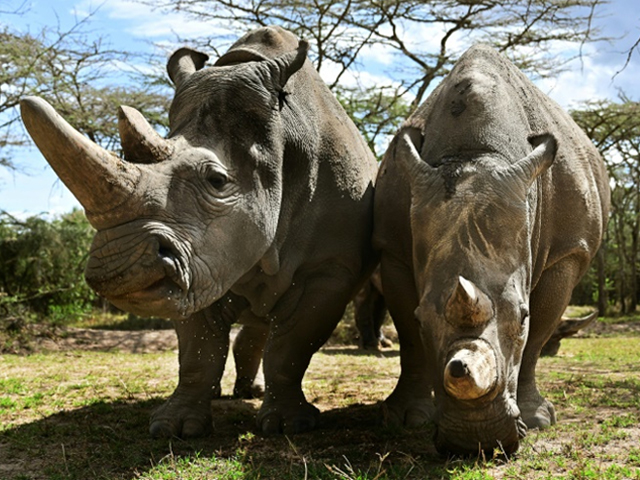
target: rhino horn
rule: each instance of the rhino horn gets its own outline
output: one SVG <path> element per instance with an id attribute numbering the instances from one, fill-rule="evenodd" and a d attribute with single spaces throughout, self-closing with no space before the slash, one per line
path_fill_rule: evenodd
<path id="1" fill-rule="evenodd" d="M 207 54 L 198 51 L 187 47 L 183 47 L 174 52 L 170 57 L 167 64 L 167 71 L 170 78 L 176 87 L 180 87 L 190 76 L 198 70 L 202 69 L 209 58 Z"/>
<path id="2" fill-rule="evenodd" d="M 283 88 L 293 74 L 300 70 L 306 61 L 309 48 L 309 43 L 305 40 L 301 39 L 298 44 L 298 48 L 294 51 L 283 54 L 271 60 L 271 71 L 275 78 L 274 78 L 279 87 Z"/>
<path id="3" fill-rule="evenodd" d="M 454 351 L 445 367 L 444 376 L 444 387 L 449 395 L 460 400 L 474 400 L 483 396 L 494 390 L 497 384 L 498 377 L 497 363 L 495 354 L 489 345 L 482 341 L 474 341 Z"/>
<path id="4" fill-rule="evenodd" d="M 126 160 L 135 163 L 155 163 L 163 161 L 170 157 L 173 152 L 172 145 L 157 133 L 146 120 L 140 112 L 133 108 L 126 106 L 119 107 L 119 129 L 122 147 L 124 154 Z"/>
<path id="5" fill-rule="evenodd" d="M 95 228 L 100 228 L 101 224 L 100 218 L 102 213 L 109 211 L 122 204 L 135 192 L 141 173 L 138 167 L 122 160 L 114 153 L 102 148 L 84 136 L 65 121 L 48 102 L 38 97 L 25 97 L 20 101 L 22 119 L 27 130 L 37 146 L 56 173 L 87 211 L 87 216 Z"/>
<path id="6" fill-rule="evenodd" d="M 556 155 L 558 146 L 556 138 L 549 133 L 529 137 L 529 142 L 535 149 L 528 155 L 506 169 L 509 174 L 519 179 L 528 186 L 542 173 L 552 165 Z"/>
<path id="7" fill-rule="evenodd" d="M 475 327 L 483 325 L 491 319 L 493 315 L 493 310 L 491 301 L 487 295 L 483 292 L 472 282 L 460 275 L 453 293 L 447 302 L 445 315 L 448 322 L 456 326 L 465 327 Z"/>

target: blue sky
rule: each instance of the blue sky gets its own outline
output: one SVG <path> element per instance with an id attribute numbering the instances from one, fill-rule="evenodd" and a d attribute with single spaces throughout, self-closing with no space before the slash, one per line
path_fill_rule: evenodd
<path id="1" fill-rule="evenodd" d="M 94 12 L 89 27 L 91 33 L 102 37 L 114 47 L 141 52 L 154 52 L 161 55 L 175 47 L 176 34 L 184 37 L 216 33 L 211 24 L 198 23 L 176 14 L 164 14 L 125 0 L 104 0 L 100 2 L 83 0 L 2 0 L 0 10 L 5 11 L 24 5 L 26 13 L 20 16 L 5 16 L 0 24 L 9 24 L 21 30 L 28 28 L 35 33 L 46 27 L 55 27 L 59 24 L 64 31 L 89 12 Z M 538 86 L 564 107 L 570 108 L 582 101 L 594 99 L 617 99 L 620 89 L 635 101 L 640 99 L 640 55 L 636 53 L 627 67 L 620 73 L 626 59 L 626 52 L 640 35 L 640 5 L 637 0 L 613 0 L 602 8 L 596 24 L 606 36 L 615 38 L 611 44 L 584 45 L 582 61 L 574 61 L 568 70 L 557 77 L 537 82 Z M 36 214 L 58 215 L 80 205 L 56 177 L 36 149 L 24 149 L 15 160 L 22 170 L 14 173 L 0 167 L 0 209 L 21 217 Z M 161 43 L 164 48 L 153 47 L 152 42 Z M 379 52 L 370 52 L 378 58 L 384 58 Z M 375 73 L 370 79 L 375 82 Z M 558 49 L 558 55 L 565 53 Z"/>

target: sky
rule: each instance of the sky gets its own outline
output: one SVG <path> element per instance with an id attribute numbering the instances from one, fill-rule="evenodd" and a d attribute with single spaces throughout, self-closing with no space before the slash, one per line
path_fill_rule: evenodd
<path id="1" fill-rule="evenodd" d="M 46 27 L 70 28 L 77 20 L 92 12 L 89 28 L 91 34 L 102 37 L 115 48 L 161 55 L 179 46 L 176 42 L 177 36 L 215 35 L 216 31 L 210 24 L 199 23 L 178 14 L 165 14 L 126 0 L 55 0 L 0 0 L 0 25 L 8 24 L 21 31 L 27 29 L 35 33 Z M 627 52 L 640 36 L 640 8 L 638 0 L 612 0 L 600 10 L 594 26 L 602 30 L 603 35 L 614 39 L 611 43 L 585 44 L 582 58 L 569 64 L 567 70 L 555 77 L 536 81 L 538 87 L 565 108 L 572 108 L 587 100 L 606 99 L 617 100 L 622 90 L 632 100 L 640 101 L 640 54 L 635 53 L 626 67 Z M 14 161 L 21 167 L 18 172 L 0 168 L 0 208 L 19 218 L 39 214 L 51 217 L 70 211 L 79 205 L 36 149 L 22 149 Z M 375 58 L 378 65 L 392 61 L 386 52 L 372 51 L 365 53 L 364 59 Z M 19 7 L 25 12 L 19 16 L 2 13 Z M 373 70 L 367 76 L 373 84 L 378 78 Z M 558 46 L 558 56 L 567 52 Z M 163 45 L 159 50 L 154 44 Z"/>

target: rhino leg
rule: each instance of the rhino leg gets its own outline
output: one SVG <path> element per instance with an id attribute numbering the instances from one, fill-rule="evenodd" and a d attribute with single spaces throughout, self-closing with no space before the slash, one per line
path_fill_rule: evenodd
<path id="1" fill-rule="evenodd" d="M 383 295 L 373 286 L 371 282 L 366 282 L 365 285 L 354 300 L 355 314 L 355 321 L 360 337 L 360 346 L 365 349 L 378 350 L 380 346 L 389 346 L 389 340 L 385 338 L 381 331 L 381 327 L 386 314 L 386 305 Z"/>
<path id="2" fill-rule="evenodd" d="M 260 366 L 269 329 L 268 324 L 261 322 L 255 324 L 243 325 L 233 343 L 233 351 L 236 369 L 236 380 L 233 393 L 235 397 L 248 399 L 253 398 L 258 398 L 264 396 L 264 385 L 262 381 L 257 381 L 256 377 Z"/>
<path id="3" fill-rule="evenodd" d="M 341 318 L 353 290 L 353 284 L 343 276 L 317 275 L 308 276 L 304 284 L 298 279 L 294 280 L 298 287 L 281 300 L 285 304 L 297 303 L 293 312 L 290 316 L 282 318 L 277 314 L 277 321 L 273 322 L 265 350 L 263 366 L 266 386 L 265 397 L 257 418 L 258 425 L 266 434 L 281 433 L 300 433 L 312 429 L 316 426 L 319 414 L 318 409 L 306 401 L 301 385 L 303 377 L 313 354 L 325 343 Z"/>
<path id="4" fill-rule="evenodd" d="M 524 352 L 519 376 L 518 393 L 518 406 L 521 411 L 522 417 L 528 428 L 545 428 L 556 423 L 556 418 L 554 406 L 540 394 L 535 381 L 535 370 L 542 348 L 558 326 L 564 311 L 570 300 L 572 290 L 584 270 L 585 260 L 576 254 L 565 258 L 544 271 L 530 298 L 530 328 L 527 342 Z"/>
<path id="5" fill-rule="evenodd" d="M 229 308 L 229 299 L 224 298 L 210 307 L 197 313 L 185 320 L 178 320 L 174 322 L 178 338 L 179 354 L 179 384 L 167 401 L 152 413 L 150 424 L 150 434 L 154 437 L 174 437 L 186 438 L 203 436 L 211 430 L 212 423 L 211 410 L 211 400 L 220 396 L 221 392 L 220 383 L 224 370 L 229 348 L 229 339 L 230 327 L 235 317 L 233 310 Z"/>
<path id="6" fill-rule="evenodd" d="M 383 256 L 381 266 L 385 298 L 399 336 L 401 364 L 401 374 L 395 389 L 385 401 L 383 409 L 385 423 L 392 425 L 400 425 L 415 427 L 432 420 L 434 408 L 431 395 L 433 382 L 429 376 L 429 360 L 424 348 L 418 323 L 415 319 L 414 312 L 418 305 L 418 300 L 413 275 L 410 269 L 401 263 Z"/>

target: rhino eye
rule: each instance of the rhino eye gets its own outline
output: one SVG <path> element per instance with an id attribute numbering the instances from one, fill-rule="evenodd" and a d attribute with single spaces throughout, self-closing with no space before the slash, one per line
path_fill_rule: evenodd
<path id="1" fill-rule="evenodd" d="M 209 174 L 207 178 L 208 183 L 216 190 L 221 190 L 226 185 L 228 181 L 228 177 L 223 173 L 218 172 L 214 172 Z"/>

